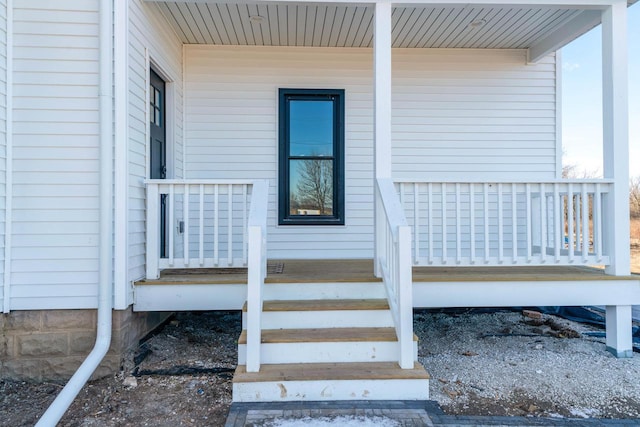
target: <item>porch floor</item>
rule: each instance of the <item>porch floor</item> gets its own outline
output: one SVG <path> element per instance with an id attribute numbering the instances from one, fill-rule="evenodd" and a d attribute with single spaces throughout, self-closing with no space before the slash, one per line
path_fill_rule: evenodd
<path id="1" fill-rule="evenodd" d="M 452 266 L 448 267 L 413 267 L 413 282 L 463 282 L 472 281 L 476 282 L 523 281 L 578 281 L 601 280 L 638 280 L 640 275 L 624 276 L 614 276 L 606 275 L 603 269 L 583 266 L 541 266 L 459 267 Z M 325 260 L 269 260 L 267 277 L 264 283 L 320 283 L 343 282 L 381 282 L 373 274 L 373 259 L 339 260 Z M 247 284 L 247 268 L 204 268 L 202 269 L 181 269 L 163 270 L 159 279 L 138 281 L 135 285 L 223 284 Z"/>

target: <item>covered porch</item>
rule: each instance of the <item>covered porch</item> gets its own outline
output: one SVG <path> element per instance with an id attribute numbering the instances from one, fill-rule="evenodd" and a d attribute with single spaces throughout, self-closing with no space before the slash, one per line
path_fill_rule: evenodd
<path id="1" fill-rule="evenodd" d="M 360 362 L 376 357 L 369 348 L 385 348 L 382 359 L 397 362 L 401 369 L 414 369 L 416 359 L 411 310 L 415 307 L 536 305 L 607 305 L 607 345 L 616 356 L 631 357 L 631 304 L 640 303 L 640 282 L 629 273 L 628 161 L 626 86 L 626 1 L 566 1 L 561 4 L 552 1 L 483 3 L 352 2 L 348 4 L 292 2 L 267 3 L 153 2 L 186 45 L 183 49 L 185 136 L 182 169 L 171 178 L 146 180 L 146 280 L 137 283 L 134 307 L 138 310 L 214 307 L 244 308 L 241 361 L 248 373 L 258 373 L 262 364 L 345 362 L 347 352 Z M 601 22 L 603 26 L 603 121 L 604 179 L 561 180 L 561 156 L 557 49 Z M 393 341 L 378 330 L 341 338 L 346 353 L 289 354 L 290 341 L 271 342 L 266 307 L 275 301 L 370 299 L 384 300 Z M 331 103 L 333 141 L 326 153 L 292 149 L 291 100 L 306 101 L 310 91 Z M 295 198 L 296 166 L 311 160 L 333 176 L 326 198 L 314 205 Z M 269 273 L 268 259 L 285 258 L 283 273 Z M 204 274 L 171 275 L 171 269 L 204 269 Z M 306 327 L 340 329 L 341 324 L 326 316 L 326 323 Z M 357 335 L 370 336 L 368 351 L 359 347 Z M 315 337 L 306 336 L 300 348 L 313 348 Z M 206 269 L 247 269 L 212 275 Z M 327 302 L 311 308 L 322 312 Z"/>

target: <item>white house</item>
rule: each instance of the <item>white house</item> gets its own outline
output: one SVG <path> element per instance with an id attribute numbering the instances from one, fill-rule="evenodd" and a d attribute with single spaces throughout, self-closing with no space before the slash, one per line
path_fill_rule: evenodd
<path id="1" fill-rule="evenodd" d="M 0 373 L 7 378 L 68 378 L 92 347 L 98 324 L 98 344 L 83 375 L 87 378 L 102 359 L 101 372 L 116 369 L 122 353 L 174 310 L 245 309 L 233 397 L 238 401 L 265 400 L 427 398 L 429 377 L 417 361 L 411 316 L 413 307 L 576 305 L 607 306 L 607 347 L 618 357 L 631 357 L 631 305 L 640 303 L 640 280 L 629 272 L 626 0 L 520 0 L 290 1 L 81 1 L 5 0 L 1 6 L 0 193 L 2 343 Z M 561 180 L 561 66 L 557 49 L 602 23 L 604 179 Z"/>

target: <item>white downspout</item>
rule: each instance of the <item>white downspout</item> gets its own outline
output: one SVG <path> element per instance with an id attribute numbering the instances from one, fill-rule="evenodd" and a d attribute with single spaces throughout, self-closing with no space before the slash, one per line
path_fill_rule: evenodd
<path id="1" fill-rule="evenodd" d="M 97 322 L 97 332 L 96 341 L 93 349 L 37 423 L 37 427 L 47 427 L 56 425 L 105 356 L 110 346 L 111 337 L 113 288 L 112 283 L 112 229 L 113 141 L 112 137 L 113 125 L 112 68 L 112 2 L 108 0 L 100 0 L 100 49 L 99 65 L 100 69 L 99 96 L 100 146 L 100 221 L 99 276 Z"/>

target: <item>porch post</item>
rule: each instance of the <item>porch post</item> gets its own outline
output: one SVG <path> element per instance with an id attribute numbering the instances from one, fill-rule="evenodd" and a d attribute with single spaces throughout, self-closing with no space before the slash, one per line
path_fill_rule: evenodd
<path id="1" fill-rule="evenodd" d="M 633 356 L 632 337 L 632 308 L 629 304 L 625 306 L 607 306 L 605 319 L 606 323 L 606 345 L 607 351 L 620 358 L 629 358 Z"/>
<path id="2" fill-rule="evenodd" d="M 384 225 L 381 213 L 382 205 L 377 189 L 377 178 L 391 178 L 391 175 L 391 49 L 392 6 L 390 0 L 380 0 L 375 3 L 374 26 L 374 135 L 374 234 L 374 274 L 378 277 L 382 276 L 378 262 L 378 257 L 383 251 L 382 241 L 384 234 Z"/>
<path id="3" fill-rule="evenodd" d="M 625 0 L 618 0 L 602 12 L 603 112 L 603 161 L 604 177 L 614 181 L 612 193 L 607 194 L 605 225 L 606 245 L 610 254 L 611 263 L 605 270 L 607 274 L 622 276 L 630 274 L 630 251 L 629 194 L 628 92 L 627 45 L 627 4 Z M 618 357 L 631 357 L 633 353 L 632 340 L 632 313 L 631 306 L 606 306 L 606 349 Z"/>
<path id="4" fill-rule="evenodd" d="M 612 262 L 606 269 L 606 274 L 617 275 L 630 275 L 630 255 L 629 193 L 628 97 L 627 32 L 626 0 L 621 0 L 602 11 L 603 113 L 603 162 L 604 178 L 614 180 L 612 193 L 608 194 L 605 229 L 606 243 Z"/>

